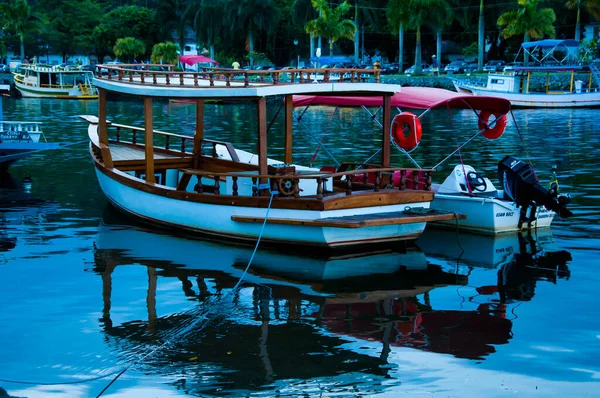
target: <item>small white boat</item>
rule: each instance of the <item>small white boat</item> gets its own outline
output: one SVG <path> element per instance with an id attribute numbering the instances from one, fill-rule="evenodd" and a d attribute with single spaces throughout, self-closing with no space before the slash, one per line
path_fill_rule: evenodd
<path id="1" fill-rule="evenodd" d="M 250 82 L 249 76 L 253 71 L 186 72 L 138 70 L 135 65 L 100 65 L 110 72 L 105 76 L 98 76 L 93 82 L 99 90 L 99 116 L 81 116 L 89 122 L 90 151 L 100 186 L 109 201 L 119 209 L 157 226 L 172 227 L 229 239 L 285 245 L 299 245 L 328 248 L 352 248 L 415 239 L 424 231 L 427 222 L 460 218 L 462 214 L 437 211 L 429 208 L 434 196 L 429 183 L 412 188 L 406 185 L 390 188 L 386 182 L 394 174 L 420 173 L 429 181 L 431 170 L 390 167 L 390 123 L 383 123 L 381 138 L 381 161 L 366 172 L 363 164 L 343 162 L 344 169 L 332 170 L 293 164 L 293 95 L 310 93 L 314 95 L 336 93 L 342 96 L 371 95 L 380 97 L 384 103 L 383 118 L 391 121 L 391 96 L 400 90 L 400 86 L 378 83 L 345 82 L 313 84 L 309 81 L 282 83 L 278 76 L 288 71 L 269 71 L 273 81 Z M 257 153 L 253 154 L 236 148 L 230 143 L 204 137 L 204 99 L 245 100 L 254 102 L 258 110 L 256 131 Z M 197 113 L 195 135 L 191 136 L 153 130 L 152 98 L 185 98 L 195 100 Z M 107 120 L 107 92 L 137 96 L 144 101 L 144 127 L 121 125 Z M 281 161 L 268 158 L 266 103 L 267 97 L 283 97 L 286 111 L 282 135 L 285 139 L 285 153 Z M 233 79 L 241 74 L 245 76 L 242 82 Z"/>
<path id="2" fill-rule="evenodd" d="M 587 67 L 576 65 L 556 65 L 554 60 L 552 65 L 546 66 L 542 63 L 548 61 L 548 54 L 552 54 L 556 48 L 563 47 L 568 49 L 578 45 L 578 42 L 571 40 L 541 40 L 543 41 L 523 43 L 522 48 L 533 56 L 538 50 L 545 50 L 547 55 L 542 59 L 538 60 L 542 65 L 513 67 L 512 71 L 488 73 L 486 85 L 464 79 L 452 78 L 456 91 L 463 94 L 469 94 L 477 96 L 490 96 L 508 99 L 514 107 L 547 108 L 570 107 L 600 107 L 600 64 L 592 63 Z M 544 91 L 531 91 L 533 73 L 546 75 Z M 557 76 L 563 76 L 563 81 L 567 76 L 570 81 L 569 88 L 553 87 L 551 82 L 555 81 Z M 583 87 L 583 82 L 575 79 L 575 73 L 589 73 L 588 85 Z"/>
<path id="3" fill-rule="evenodd" d="M 0 172 L 6 171 L 11 164 L 34 153 L 51 149 L 59 149 L 60 143 L 48 143 L 44 135 L 41 127 L 41 123 L 37 122 L 0 121 Z"/>
<path id="4" fill-rule="evenodd" d="M 55 66 L 33 64 L 31 65 L 22 65 L 19 72 L 14 74 L 14 81 L 16 89 L 20 92 L 23 97 L 46 98 L 71 99 L 97 99 L 98 93 L 92 82 L 94 76 L 94 72 L 90 71 L 76 69 L 62 68 Z"/>
<path id="5" fill-rule="evenodd" d="M 500 160 L 499 175 L 502 189 L 497 189 L 488 178 L 483 177 L 468 165 L 457 165 L 442 184 L 432 183 L 432 189 L 436 193 L 431 207 L 467 215 L 465 219 L 431 222 L 432 226 L 449 227 L 493 234 L 549 226 L 557 213 L 562 217 L 568 217 L 572 214 L 565 207 L 571 201 L 568 195 L 559 195 L 556 176 L 547 190 L 541 186 L 533 169 L 530 165 L 511 157 Z M 443 160 L 430 168 L 437 169 L 467 144 L 480 135 L 489 140 L 499 139 L 503 134 L 507 123 L 506 115 L 511 111 L 511 103 L 504 98 L 462 95 L 447 90 L 431 88 L 405 87 L 391 98 L 392 106 L 402 109 L 425 109 L 420 115 L 405 111 L 395 116 L 391 131 L 391 143 L 398 149 L 417 167 L 422 167 L 411 157 L 410 152 L 418 147 L 422 135 L 421 118 L 436 108 L 464 108 L 473 110 L 476 116 L 477 132 Z M 373 115 L 379 112 L 370 112 L 368 108 L 381 106 L 381 100 L 369 97 L 355 98 L 345 98 L 338 96 L 295 96 L 294 101 L 295 106 L 327 105 L 334 107 L 361 107 Z M 407 183 L 424 184 L 423 176 L 414 173 Z M 392 180 L 392 186 L 398 186 L 403 178 L 396 173 Z"/>

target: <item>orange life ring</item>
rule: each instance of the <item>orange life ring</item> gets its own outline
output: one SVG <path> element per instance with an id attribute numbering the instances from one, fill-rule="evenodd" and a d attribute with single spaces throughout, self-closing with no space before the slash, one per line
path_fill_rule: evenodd
<path id="1" fill-rule="evenodd" d="M 484 137 L 490 140 L 494 140 L 502 136 L 505 130 L 507 124 L 507 120 L 506 115 L 501 115 L 493 113 L 486 111 L 482 111 L 479 116 L 478 125 L 480 130 L 486 129 L 482 134 Z M 488 122 L 491 115 L 494 115 L 496 119 L 494 127 L 490 128 Z"/>
<path id="2" fill-rule="evenodd" d="M 409 151 L 417 147 L 422 137 L 422 128 L 420 119 L 414 114 L 410 112 L 402 112 L 394 117 L 392 124 L 392 137 L 396 145 L 407 151 Z M 405 134 L 405 129 L 408 129 L 408 134 Z"/>

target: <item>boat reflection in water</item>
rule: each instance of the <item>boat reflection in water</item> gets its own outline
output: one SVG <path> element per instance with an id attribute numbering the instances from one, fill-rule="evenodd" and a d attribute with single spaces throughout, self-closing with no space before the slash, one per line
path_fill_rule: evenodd
<path id="1" fill-rule="evenodd" d="M 32 182 L 31 178 L 25 178 L 21 181 L 13 177 L 10 173 L 4 171 L 0 173 L 0 252 L 4 252 L 9 251 L 15 248 L 17 244 L 17 229 L 24 225 L 28 226 L 40 224 L 45 218 L 47 214 L 58 211 L 58 204 L 37 198 L 32 193 Z"/>
<path id="2" fill-rule="evenodd" d="M 258 251 L 246 275 L 244 271 L 252 255 L 253 247 L 233 246 L 160 234 L 129 225 L 110 225 L 106 216 L 95 246 L 95 270 L 103 279 L 103 313 L 101 324 L 112 352 L 127 363 L 160 347 L 135 368 L 144 373 L 172 377 L 176 386 L 189 394 L 240 394 L 260 390 L 264 393 L 285 388 L 286 394 L 300 394 L 319 380 L 337 393 L 374 394 L 390 386 L 393 366 L 388 365 L 388 355 L 395 345 L 477 359 L 494 351 L 494 345 L 507 343 L 511 337 L 512 323 L 502 310 L 503 302 L 491 299 L 476 311 L 446 311 L 433 308 L 430 299 L 430 291 L 453 285 L 462 286 L 468 284 L 468 276 L 456 272 L 456 268 L 432 263 L 419 247 L 408 246 L 397 252 L 388 250 L 365 254 L 348 254 L 335 257 L 311 257 L 305 254 Z M 121 302 L 134 286 L 145 286 L 147 293 L 143 321 Z M 177 282 L 187 299 L 193 302 L 192 310 L 169 312 L 164 309 L 174 301 L 173 282 Z M 116 290 L 125 274 L 118 270 L 130 266 L 145 266 L 141 283 L 128 279 L 126 289 Z M 361 349 L 348 343 L 362 340 L 383 346 L 375 352 Z M 506 269 L 506 280 L 513 280 L 530 274 L 514 276 L 512 269 Z M 243 274 L 243 281 L 239 289 L 235 289 Z M 352 377 L 357 373 L 371 377 Z"/>

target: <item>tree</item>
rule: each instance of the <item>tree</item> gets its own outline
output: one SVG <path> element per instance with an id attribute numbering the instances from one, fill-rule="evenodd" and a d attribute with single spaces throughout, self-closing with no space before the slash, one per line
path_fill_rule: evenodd
<path id="1" fill-rule="evenodd" d="M 442 52 L 441 54 L 442 42 L 442 32 L 445 27 L 451 24 L 453 17 L 453 12 L 448 3 L 444 0 L 439 0 L 434 2 L 435 3 L 430 9 L 428 17 L 428 25 L 436 32 L 436 53 L 438 62 L 441 62 Z"/>
<path id="2" fill-rule="evenodd" d="M 145 46 L 143 42 L 139 40 L 132 37 L 127 37 L 123 38 L 120 38 L 117 40 L 113 50 L 116 56 L 120 59 L 128 63 L 145 53 Z"/>
<path id="3" fill-rule="evenodd" d="M 161 35 L 157 24 L 155 20 L 155 11 L 144 7 L 132 6 L 123 6 L 115 9 L 103 16 L 100 24 L 94 28 L 93 34 L 96 51 L 99 58 L 112 52 L 118 38 L 131 37 L 142 41 L 146 49 L 150 49 L 156 43 L 164 41 Z"/>
<path id="4" fill-rule="evenodd" d="M 398 57 L 399 67 L 399 71 L 401 74 L 403 67 L 404 35 L 404 32 L 409 23 L 410 17 L 410 3 L 404 0 L 389 0 L 388 7 L 386 13 L 387 18 L 393 33 L 398 32 L 399 42 L 399 53 Z"/>
<path id="5" fill-rule="evenodd" d="M 66 61 L 66 57 L 78 51 L 87 52 L 94 50 L 94 42 L 93 31 L 94 27 L 100 23 L 104 10 L 95 0 L 64 0 L 59 3 L 56 8 L 51 9 L 47 13 L 49 20 L 46 37 L 50 45 L 62 55 L 64 61 Z"/>
<path id="6" fill-rule="evenodd" d="M 305 26 L 307 22 L 314 19 L 318 17 L 318 12 L 313 8 L 311 4 L 311 0 L 293 0 L 291 7 L 291 12 L 292 22 L 295 24 L 300 24 L 303 26 Z M 315 53 L 314 39 L 313 35 L 309 34 L 310 46 L 310 57 L 312 57 Z"/>
<path id="7" fill-rule="evenodd" d="M 600 20 L 600 0 L 567 0 L 566 5 L 568 9 L 577 9 L 576 24 L 575 36 L 575 40 L 580 41 L 581 39 L 580 16 L 582 3 L 586 7 L 587 11 L 592 15 L 598 20 Z"/>
<path id="8" fill-rule="evenodd" d="M 0 12 L 2 15 L 3 28 L 13 32 L 19 37 L 20 45 L 20 56 L 23 60 L 25 56 L 24 43 L 25 35 L 31 32 L 42 32 L 42 25 L 45 21 L 41 15 L 35 12 L 33 12 L 26 0 L 9 0 L 8 2 L 0 4 Z"/>
<path id="9" fill-rule="evenodd" d="M 249 54 L 254 54 L 254 38 L 257 33 L 263 31 L 269 33 L 275 28 L 279 21 L 280 17 L 280 12 L 273 0 L 235 0 L 229 3 L 230 10 L 229 20 L 233 21 L 232 26 L 233 30 L 241 27 L 247 35 L 247 50 Z M 250 65 L 253 66 L 253 56 L 250 59 Z"/>
<path id="10" fill-rule="evenodd" d="M 217 39 L 223 39 L 229 31 L 224 28 L 228 26 L 227 22 L 223 17 L 223 10 L 226 4 L 226 0 L 200 0 L 195 14 L 193 24 L 196 35 L 198 41 L 203 42 L 210 48 L 210 58 L 214 59 L 214 44 Z"/>
<path id="11" fill-rule="evenodd" d="M 305 27 L 306 32 L 314 36 L 322 36 L 329 39 L 330 55 L 333 55 L 333 47 L 335 42 L 341 38 L 345 38 L 350 40 L 354 40 L 354 34 L 356 27 L 353 21 L 349 19 L 342 19 L 344 15 L 350 11 L 350 5 L 345 1 L 335 8 L 331 8 L 326 0 L 312 0 L 311 2 L 314 8 L 319 12 L 320 16 L 317 18 L 308 22 Z"/>
<path id="12" fill-rule="evenodd" d="M 159 43 L 153 46 L 151 58 L 151 62 L 155 64 L 163 64 L 161 63 L 175 64 L 178 62 L 178 58 L 180 49 L 178 45 L 172 42 L 168 41 L 167 42 Z"/>
<path id="13" fill-rule="evenodd" d="M 508 11 L 500 15 L 497 23 L 502 28 L 501 35 L 505 38 L 509 38 L 513 36 L 522 34 L 524 35 L 523 42 L 529 42 L 531 38 L 536 39 L 541 39 L 547 36 L 554 38 L 555 34 L 555 29 L 553 24 L 556 19 L 555 11 L 549 8 L 537 9 L 540 0 L 518 0 L 518 7 L 516 10 Z M 528 64 L 528 54 L 524 51 L 524 63 Z"/>
<path id="14" fill-rule="evenodd" d="M 193 20 L 196 8 L 195 4 L 190 0 L 159 0 L 157 6 L 156 18 L 164 37 L 170 36 L 171 31 L 176 31 L 178 37 L 179 47 L 183 49 L 185 42 L 185 29 Z"/>

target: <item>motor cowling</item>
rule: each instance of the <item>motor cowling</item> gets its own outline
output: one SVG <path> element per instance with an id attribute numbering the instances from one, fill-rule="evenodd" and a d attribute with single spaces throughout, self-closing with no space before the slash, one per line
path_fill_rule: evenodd
<path id="1" fill-rule="evenodd" d="M 498 169 L 498 179 L 504 190 L 505 196 L 515 201 L 516 205 L 520 207 L 525 208 L 531 205 L 542 205 L 547 209 L 553 211 L 563 218 L 572 216 L 572 212 L 565 207 L 572 201 L 568 195 L 560 195 L 554 190 L 550 190 L 543 187 L 537 180 L 534 171 L 530 165 L 511 156 L 507 156 L 499 162 Z"/>

